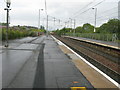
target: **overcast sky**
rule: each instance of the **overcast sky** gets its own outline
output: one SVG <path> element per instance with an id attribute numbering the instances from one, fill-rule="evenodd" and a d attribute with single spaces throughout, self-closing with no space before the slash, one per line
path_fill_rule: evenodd
<path id="1" fill-rule="evenodd" d="M 61 26 L 61 28 L 65 26 L 65 22 L 69 20 L 70 22 L 70 19 L 68 18 L 76 19 L 76 26 L 81 26 L 85 23 L 91 23 L 93 26 L 94 24 L 95 10 L 91 9 L 88 9 L 94 6 L 97 8 L 97 26 L 99 26 L 103 23 L 107 21 L 108 19 L 113 18 L 118 18 L 118 1 L 120 1 L 120 0 L 84 0 L 46 0 L 47 8 L 47 14 L 49 15 L 49 29 L 60 28 Z M 45 4 L 45 0 L 11 0 L 11 8 L 12 10 L 10 12 L 10 24 L 11 26 L 15 25 L 19 25 L 36 26 L 37 28 L 38 24 L 38 21 L 39 9 L 43 9 L 45 10 L 41 11 L 41 24 L 45 26 L 46 26 L 46 21 Z M 6 6 L 5 0 L 0 0 L 0 22 L 5 22 L 6 20 L 6 12 L 4 9 Z M 55 17 L 56 19 L 60 19 L 61 20 L 60 24 L 58 20 L 57 20 L 54 26 L 53 18 L 52 17 Z M 99 3 L 99 2 L 103 1 L 102 3 L 96 6 L 95 5 Z M 71 26 L 70 23 L 67 23 L 68 28 L 69 27 Z M 84 13 L 82 12 L 87 11 Z M 72 26 L 73 28 L 73 25 Z M 57 27 L 54 27 L 55 26 Z"/>

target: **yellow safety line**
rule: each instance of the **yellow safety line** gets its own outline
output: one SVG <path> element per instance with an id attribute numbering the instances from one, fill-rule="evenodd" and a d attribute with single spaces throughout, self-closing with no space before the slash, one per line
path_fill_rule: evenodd
<path id="1" fill-rule="evenodd" d="M 77 38 L 69 37 L 71 38 L 84 41 L 89 42 L 91 43 L 100 45 L 109 47 L 117 49 L 120 49 L 119 47 L 113 46 L 106 44 L 99 43 L 97 42 L 86 40 L 81 39 Z"/>
<path id="2" fill-rule="evenodd" d="M 87 90 L 86 87 L 71 87 L 71 90 Z"/>

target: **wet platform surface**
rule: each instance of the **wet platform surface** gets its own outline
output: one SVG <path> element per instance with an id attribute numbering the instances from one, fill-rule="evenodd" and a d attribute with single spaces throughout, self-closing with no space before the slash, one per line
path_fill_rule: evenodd
<path id="1" fill-rule="evenodd" d="M 65 46 L 63 43 L 56 39 L 52 36 L 47 37 L 43 35 L 43 36 L 35 38 L 28 38 L 19 40 L 22 42 L 17 42 L 15 41 L 10 43 L 10 47 L 6 49 L 4 48 L 0 55 L 2 56 L 1 62 L 3 66 L 2 67 L 2 76 L 3 74 L 2 80 L 3 88 L 49 88 L 47 89 L 53 88 L 60 90 L 60 89 L 65 88 L 70 89 L 70 87 L 80 87 L 93 88 L 91 89 L 98 88 L 115 88 L 117 87 L 102 75 L 96 71 L 87 64 L 79 57 Z"/>
<path id="2" fill-rule="evenodd" d="M 42 50 L 44 51 L 40 51 L 40 54 L 38 62 L 38 67 L 37 67 L 38 69 L 36 75 L 36 80 L 34 86 L 34 88 L 64 88 L 77 87 L 75 86 L 80 87 L 93 88 L 93 87 L 90 83 L 79 70 L 78 70 L 69 57 L 62 52 L 55 41 L 54 41 L 52 37 L 48 36 L 50 37 L 48 37 L 44 40 L 44 44 L 43 48 L 44 47 Z M 78 83 L 73 83 L 76 82 Z"/>
<path id="3" fill-rule="evenodd" d="M 45 36 L 41 36 L 41 37 L 38 38 L 39 37 L 28 37 L 20 39 L 12 40 L 9 41 L 9 47 L 7 48 L 3 47 L 5 46 L 1 46 L 1 51 L 0 55 L 2 56 L 1 61 L 2 61 L 1 64 L 3 65 L 0 65 L 2 69 L 2 87 L 5 88 L 21 88 L 19 87 L 23 88 L 25 87 L 28 88 L 32 88 L 33 84 L 34 78 L 36 67 L 37 59 L 39 59 L 34 57 L 38 57 L 37 53 L 39 52 L 39 48 L 42 46 L 39 44 L 33 43 L 29 43 L 33 41 L 35 42 L 37 38 L 38 40 L 39 38 L 39 41 L 42 41 L 44 37 Z M 4 45 L 5 42 L 3 42 L 3 45 Z"/>

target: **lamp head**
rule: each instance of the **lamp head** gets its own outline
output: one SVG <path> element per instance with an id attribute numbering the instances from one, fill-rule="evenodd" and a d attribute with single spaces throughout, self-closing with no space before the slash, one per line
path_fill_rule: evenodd
<path id="1" fill-rule="evenodd" d="M 11 3 L 11 1 L 10 0 L 6 0 L 7 7 L 9 8 Z"/>

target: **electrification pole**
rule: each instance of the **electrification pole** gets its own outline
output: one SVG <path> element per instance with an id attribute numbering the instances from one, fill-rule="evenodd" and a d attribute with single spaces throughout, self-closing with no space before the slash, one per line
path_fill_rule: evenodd
<path id="1" fill-rule="evenodd" d="M 54 16 L 54 31 L 55 29 L 55 21 L 56 21 Z"/>
<path id="2" fill-rule="evenodd" d="M 72 30 L 72 20 L 73 19 L 69 18 L 71 21 L 71 28 L 70 33 Z"/>
<path id="3" fill-rule="evenodd" d="M 76 20 L 74 18 L 74 32 L 73 30 L 74 34 L 73 34 L 74 36 L 76 32 L 75 31 Z"/>
<path id="4" fill-rule="evenodd" d="M 46 26 L 47 34 L 46 32 L 48 38 L 48 14 L 47 16 L 47 22 Z"/>
<path id="5" fill-rule="evenodd" d="M 66 21 L 65 24 L 65 28 L 67 28 L 67 25 L 66 27 L 67 23 Z"/>
<path id="6" fill-rule="evenodd" d="M 61 20 L 59 20 L 59 29 L 61 26 L 60 23 L 61 25 Z"/>

